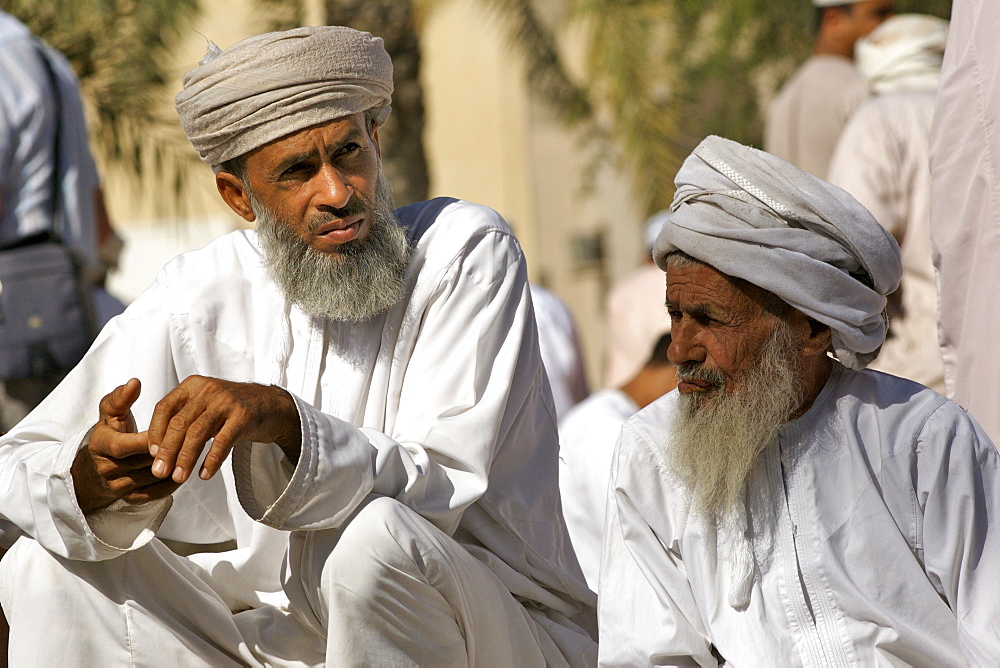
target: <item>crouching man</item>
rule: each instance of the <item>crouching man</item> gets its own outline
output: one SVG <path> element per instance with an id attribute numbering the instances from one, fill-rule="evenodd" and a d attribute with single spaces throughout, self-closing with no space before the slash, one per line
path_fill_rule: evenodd
<path id="1" fill-rule="evenodd" d="M 446 198 L 412 205 L 394 213 L 380 163 L 379 126 L 389 111 L 393 72 L 381 40 L 346 28 L 322 27 L 259 35 L 210 55 L 186 75 L 176 103 L 185 131 L 204 161 L 213 166 L 222 199 L 258 231 L 232 233 L 167 265 L 151 288 L 105 329 L 88 355 L 45 402 L 0 442 L 0 512 L 25 533 L 1 562 L 0 597 L 11 624 L 11 665 L 587 665 L 596 661 L 592 600 L 573 557 L 559 512 L 556 426 L 539 356 L 523 256 L 502 218 L 482 207 Z M 178 557 L 160 538 L 199 544 L 235 541 L 234 551 Z"/>

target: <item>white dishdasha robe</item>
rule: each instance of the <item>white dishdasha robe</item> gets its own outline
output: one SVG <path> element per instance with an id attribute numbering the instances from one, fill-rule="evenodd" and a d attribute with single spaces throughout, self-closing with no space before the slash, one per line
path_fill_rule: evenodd
<path id="1" fill-rule="evenodd" d="M 235 232 L 167 264 L 155 282 L 126 312 L 108 325 L 86 357 L 47 400 L 0 442 L 0 512 L 69 569 L 113 569 L 115 564 L 184 564 L 148 581 L 170 613 L 145 611 L 143 615 L 166 615 L 164 637 L 183 637 L 195 663 L 223 661 L 201 644 L 241 643 L 238 634 L 208 640 L 212 625 L 176 612 L 186 604 L 176 593 L 199 579 L 232 610 L 274 610 L 286 622 L 290 608 L 281 573 L 298 568 L 296 548 L 339 527 L 372 498 L 389 497 L 399 503 L 377 511 L 435 538 L 447 533 L 488 569 L 523 606 L 514 606 L 535 621 L 547 662 L 560 655 L 574 664 L 594 649 L 569 618 L 584 622 L 594 603 L 572 555 L 559 509 L 555 417 L 539 356 L 523 255 L 505 223 L 493 210 L 443 198 L 398 210 L 414 247 L 402 300 L 385 314 L 359 324 L 312 319 L 288 302 L 260 265 L 262 257 L 253 232 Z M 134 375 L 142 381 L 142 393 L 133 410 L 140 429 L 147 427 L 155 402 L 191 374 L 284 386 L 296 399 L 302 426 L 302 454 L 293 468 L 274 444 L 238 444 L 220 475 L 207 482 L 192 478 L 169 499 L 133 507 L 116 505 L 85 518 L 76 502 L 69 468 L 96 420 L 99 398 Z M 154 536 L 192 543 L 237 542 L 235 551 L 197 554 L 180 562 Z M 268 654 L 249 642 L 222 648 L 245 663 Z M 121 621 L 122 643 L 138 644 L 131 632 L 144 626 L 132 610 Z M 172 645 L 158 655 L 154 637 L 151 646 L 133 648 L 132 661 L 144 651 L 168 662 Z M 18 610 L 7 611 L 17 634 Z M 6 605 L 18 586 L 8 582 Z M 23 537 L 3 562 L 22 547 Z"/>
<path id="2" fill-rule="evenodd" d="M 740 612 L 729 604 L 730 570 L 727 545 L 717 532 L 689 514 L 686 496 L 669 472 L 665 451 L 678 393 L 671 392 L 636 414 L 624 427 L 613 470 L 600 585 L 600 664 L 608 666 L 673 665 L 716 666 L 720 655 L 729 666 L 956 665 L 993 666 L 1000 655 L 1000 600 L 995 589 L 1000 559 L 1000 456 L 981 428 L 960 407 L 921 385 L 878 372 L 849 370 L 839 365 L 806 414 L 780 428 L 776 446 L 767 449 L 748 482 L 748 536 L 753 546 L 754 576 L 748 607 Z"/>

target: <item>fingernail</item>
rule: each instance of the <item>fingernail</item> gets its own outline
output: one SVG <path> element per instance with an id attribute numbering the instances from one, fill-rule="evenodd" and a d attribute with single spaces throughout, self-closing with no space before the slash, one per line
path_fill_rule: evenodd
<path id="1" fill-rule="evenodd" d="M 204 480 L 208 480 L 211 476 L 211 475 L 207 468 L 203 467 L 202 467 L 199 473 L 199 477 Z"/>
<path id="2" fill-rule="evenodd" d="M 167 465 L 165 461 L 161 460 L 156 460 L 152 467 L 152 473 L 157 477 L 163 478 L 168 474 Z"/>
<path id="3" fill-rule="evenodd" d="M 179 466 L 174 469 L 173 473 L 172 478 L 175 482 L 180 483 L 184 482 L 185 478 L 185 473 L 183 469 Z"/>
<path id="4" fill-rule="evenodd" d="M 159 447 L 157 444 L 150 444 L 149 449 L 149 454 L 154 457 L 155 457 L 158 451 Z"/>

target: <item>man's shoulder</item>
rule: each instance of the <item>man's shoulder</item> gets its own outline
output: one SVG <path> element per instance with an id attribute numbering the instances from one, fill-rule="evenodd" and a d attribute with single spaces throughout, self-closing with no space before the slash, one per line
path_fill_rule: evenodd
<path id="1" fill-rule="evenodd" d="M 410 260 L 411 270 L 417 277 L 418 284 L 437 284 L 443 274 L 457 268 L 469 276 L 486 283 L 497 281 L 509 266 L 524 262 L 520 246 L 502 216 L 488 207 L 452 198 L 437 198 L 396 209 L 396 217 L 406 230 L 413 251 Z"/>
<path id="2" fill-rule="evenodd" d="M 501 215 L 489 207 L 450 197 L 440 197 L 429 200 L 418 202 L 395 209 L 396 217 L 406 230 L 412 245 L 417 246 L 424 244 L 433 238 L 437 244 L 442 242 L 438 239 L 451 238 L 457 243 L 462 243 L 472 236 L 493 231 L 510 234 L 510 228 Z"/>
<path id="3" fill-rule="evenodd" d="M 189 251 L 178 255 L 164 266 L 157 281 L 165 285 L 174 299 L 190 303 L 196 302 L 237 301 L 239 294 L 245 293 L 249 296 L 260 285 L 271 284 L 263 263 L 263 257 L 258 245 L 255 230 L 237 230 L 218 237 L 200 249 Z"/>
<path id="4" fill-rule="evenodd" d="M 243 268 L 249 260 L 253 266 L 260 266 L 261 253 L 257 243 L 256 230 L 240 229 L 220 235 L 201 248 L 181 253 L 168 262 L 164 267 L 174 272 L 198 270 L 213 273 L 213 269 L 221 274 L 231 274 L 235 266 Z"/>
<path id="5" fill-rule="evenodd" d="M 966 434 L 989 443 L 977 422 L 963 407 L 922 384 L 879 371 L 866 369 L 862 371 L 844 370 L 838 395 L 834 400 L 841 409 L 853 413 L 859 424 L 866 423 L 864 413 L 872 413 L 880 426 L 879 431 L 894 437 L 893 450 L 908 444 L 917 445 L 942 434 L 949 435 L 946 439 L 959 434 Z"/>

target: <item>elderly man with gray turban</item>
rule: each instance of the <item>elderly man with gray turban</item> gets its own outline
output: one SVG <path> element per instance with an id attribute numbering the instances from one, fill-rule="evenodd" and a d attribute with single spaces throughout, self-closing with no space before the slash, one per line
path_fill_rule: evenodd
<path id="1" fill-rule="evenodd" d="M 584 584 L 559 511 L 555 414 L 539 355 L 523 255 L 502 218 L 484 207 L 445 198 L 396 210 L 380 165 L 379 126 L 389 112 L 392 66 L 380 40 L 346 28 L 325 27 L 260 35 L 209 55 L 185 77 L 177 102 L 182 124 L 204 161 L 212 165 L 222 199 L 258 230 L 233 233 L 167 264 L 152 286 L 104 331 L 82 362 L 38 409 L 0 441 L 0 512 L 25 534 L 0 563 L 0 599 L 11 624 L 11 665 L 587 665 L 596 662 L 594 596 Z M 230 544 L 234 549 L 177 556 L 169 543 Z"/>
<path id="2" fill-rule="evenodd" d="M 634 416 L 623 428 L 614 460 L 601 570 L 599 616 L 602 665 L 993 665 L 1000 654 L 1000 604 L 994 590 L 1000 563 L 1000 456 L 975 420 L 957 405 L 915 382 L 864 369 L 877 355 L 886 333 L 886 299 L 901 279 L 900 253 L 894 239 L 849 195 L 775 157 L 715 136 L 702 142 L 678 172 L 676 196 L 653 253 L 666 275 L 666 303 L 672 322 L 671 360 L 678 365 L 679 387 Z"/>

